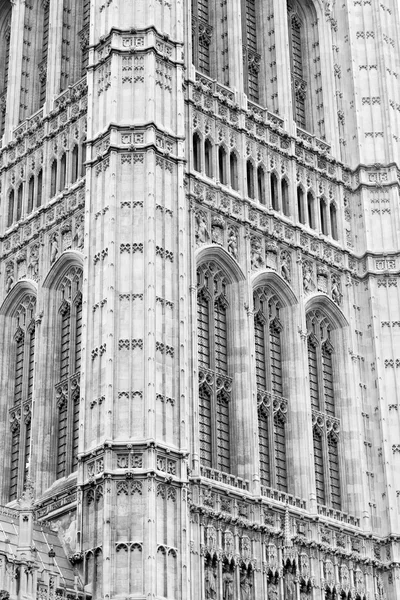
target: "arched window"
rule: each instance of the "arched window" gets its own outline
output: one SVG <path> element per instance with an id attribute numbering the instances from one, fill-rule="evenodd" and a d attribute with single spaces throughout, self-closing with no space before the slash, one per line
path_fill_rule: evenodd
<path id="1" fill-rule="evenodd" d="M 229 85 L 229 57 L 228 34 L 228 3 L 224 2 L 216 3 L 209 0 L 192 0 L 192 61 L 196 68 L 203 73 L 216 79 L 225 85 Z M 216 40 L 219 40 L 217 49 Z"/>
<path id="2" fill-rule="evenodd" d="M 226 152 L 223 146 L 220 146 L 218 150 L 218 162 L 219 176 L 219 180 L 222 184 L 226 184 L 227 182 L 227 172 L 226 174 L 227 165 L 226 167 L 227 156 Z"/>
<path id="3" fill-rule="evenodd" d="M 78 178 L 79 164 L 79 147 L 76 143 L 76 146 L 75 144 L 71 153 L 71 183 L 75 183 L 76 182 Z"/>
<path id="4" fill-rule="evenodd" d="M 60 160 L 60 178 L 59 182 L 58 191 L 62 191 L 66 186 L 66 165 L 67 167 L 66 153 L 63 153 L 63 154 Z"/>
<path id="5" fill-rule="evenodd" d="M 305 222 L 304 201 L 304 193 L 301 187 L 297 187 L 297 202 L 298 218 L 300 223 L 304 224 Z"/>
<path id="6" fill-rule="evenodd" d="M 50 192 L 50 196 L 51 198 L 55 196 L 57 192 L 57 169 L 58 171 L 57 159 L 54 159 L 51 165 L 51 173 Z"/>
<path id="7" fill-rule="evenodd" d="M 322 89 L 320 49 L 318 29 L 318 18 L 313 4 L 304 0 L 288 0 L 288 25 L 292 88 L 293 117 L 297 125 L 314 133 L 323 139 L 325 134 L 324 119 L 323 96 Z"/>
<path id="8" fill-rule="evenodd" d="M 27 213 L 29 214 L 32 212 L 34 203 L 34 178 L 33 176 L 29 179 L 28 188 L 28 198 Z"/>
<path id="9" fill-rule="evenodd" d="M 73 85 L 82 75 L 82 52 L 84 44 L 82 44 L 82 38 L 79 34 L 83 27 L 83 21 L 85 14 L 89 9 L 82 0 L 78 4 L 73 0 L 63 0 L 62 40 L 61 47 L 60 91 L 65 90 L 69 85 Z"/>
<path id="10" fill-rule="evenodd" d="M 15 315 L 14 352 L 13 404 L 9 412 L 11 427 L 11 456 L 9 494 L 9 501 L 15 500 L 22 494 L 23 488 L 29 474 L 31 419 L 31 414 L 34 378 L 35 328 L 35 322 L 34 318 L 36 305 L 36 298 L 31 295 L 26 295 L 18 306 Z"/>
<path id="11" fill-rule="evenodd" d="M 283 213 L 286 217 L 290 215 L 289 194 L 289 188 L 288 183 L 286 179 L 282 179 L 281 186 L 282 208 Z"/>
<path id="12" fill-rule="evenodd" d="M 287 400 L 282 396 L 283 391 L 281 335 L 283 328 L 279 315 L 280 303 L 267 287 L 257 289 L 254 293 L 254 323 L 256 371 L 258 406 L 259 452 L 260 458 L 260 475 L 262 485 L 279 489 L 286 492 L 287 488 L 286 431 Z"/>
<path id="13" fill-rule="evenodd" d="M 37 191 L 36 198 L 36 207 L 40 207 L 42 203 L 42 195 L 43 177 L 43 173 L 41 169 L 38 173 L 37 178 L 37 188 L 36 186 Z"/>
<path id="14" fill-rule="evenodd" d="M 337 212 L 336 207 L 334 203 L 330 203 L 330 213 L 331 233 L 332 237 L 334 240 L 338 240 L 338 236 L 337 217 Z"/>
<path id="15" fill-rule="evenodd" d="M 11 190 L 8 197 L 8 210 L 7 227 L 9 227 L 13 224 L 14 218 L 14 190 Z"/>
<path id="16" fill-rule="evenodd" d="M 57 464 L 56 473 L 57 479 L 67 475 L 77 469 L 77 461 L 79 430 L 80 376 L 82 324 L 82 296 L 81 292 L 82 280 L 82 269 L 78 267 L 71 267 L 62 280 L 59 290 L 60 295 L 59 316 L 59 376 L 55 388 L 58 413 L 57 454 Z"/>
<path id="17" fill-rule="evenodd" d="M 275 210 L 279 210 L 279 206 L 278 187 L 278 182 L 277 177 L 273 172 L 270 176 L 270 184 L 271 202 L 272 208 Z"/>
<path id="18" fill-rule="evenodd" d="M 86 172 L 86 140 L 83 140 L 82 142 L 81 153 L 81 163 L 80 176 L 83 177 L 85 176 Z"/>
<path id="19" fill-rule="evenodd" d="M 324 235 L 328 235 L 327 215 L 326 204 L 325 200 L 321 197 L 319 201 L 320 213 L 320 222 L 321 230 Z"/>
<path id="20" fill-rule="evenodd" d="M 307 198 L 307 209 L 308 223 L 309 227 L 315 229 L 315 214 L 314 201 L 314 197 L 312 193 L 308 191 Z"/>
<path id="21" fill-rule="evenodd" d="M 206 138 L 204 146 L 205 162 L 205 172 L 206 176 L 211 178 L 213 175 L 213 157 L 212 144 L 210 140 Z"/>
<path id="22" fill-rule="evenodd" d="M 6 0 L 2 8 L 2 17 L 0 23 L 0 140 L 3 135 L 5 127 L 6 106 L 8 85 L 11 37 L 11 4 L 9 0 Z"/>
<path id="23" fill-rule="evenodd" d="M 195 171 L 201 172 L 201 144 L 200 137 L 197 133 L 193 133 L 193 167 Z"/>
<path id="24" fill-rule="evenodd" d="M 23 184 L 21 183 L 18 188 L 17 193 L 17 205 L 16 220 L 18 221 L 21 219 L 23 210 Z"/>
<path id="25" fill-rule="evenodd" d="M 197 306 L 198 348 L 198 354 L 200 378 L 199 399 L 200 459 L 203 466 L 226 472 L 231 472 L 230 409 L 232 380 L 229 374 L 228 354 L 229 342 L 228 338 L 229 324 L 227 289 L 227 282 L 225 276 L 217 264 L 211 262 L 203 265 L 198 270 L 198 302 Z"/>
<path id="26" fill-rule="evenodd" d="M 247 193 L 248 197 L 254 199 L 255 195 L 254 190 L 254 169 L 253 165 L 251 161 L 247 161 L 246 168 L 247 191 Z"/>
<path id="27" fill-rule="evenodd" d="M 265 174 L 264 170 L 262 166 L 258 166 L 257 171 L 257 186 L 258 200 L 261 204 L 265 205 Z"/>
<path id="28" fill-rule="evenodd" d="M 47 71 L 49 36 L 50 1 L 50 0 L 42 0 L 42 30 L 41 53 L 41 57 L 39 65 L 40 96 L 40 106 L 42 106 L 46 100 Z"/>
<path id="29" fill-rule="evenodd" d="M 333 378 L 333 363 L 334 349 L 330 339 L 331 335 L 331 324 L 320 311 L 316 310 L 307 315 L 309 382 L 313 424 L 314 456 L 317 501 L 321 504 L 325 504 L 339 510 L 341 509 L 341 501 L 339 467 L 339 455 L 338 448 L 339 440 L 340 422 L 335 413 L 335 396 Z"/>
<path id="30" fill-rule="evenodd" d="M 261 56 L 258 52 L 257 41 L 257 23 L 258 17 L 256 9 L 256 0 L 242 0 L 243 28 L 243 61 L 244 69 L 245 91 L 251 101 L 259 102 L 259 83 L 258 79 L 260 68 Z"/>
<path id="31" fill-rule="evenodd" d="M 231 186 L 234 190 L 238 190 L 239 186 L 238 177 L 238 162 L 236 153 L 233 150 L 230 154 L 230 174 Z"/>
<path id="32" fill-rule="evenodd" d="M 83 0 L 82 23 L 82 28 L 79 32 L 78 35 L 81 51 L 81 76 L 85 76 L 88 62 L 89 33 L 90 17 L 90 0 Z"/>

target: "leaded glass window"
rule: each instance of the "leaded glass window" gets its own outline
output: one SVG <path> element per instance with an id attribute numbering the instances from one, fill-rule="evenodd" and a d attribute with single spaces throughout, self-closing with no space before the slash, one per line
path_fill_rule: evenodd
<path id="1" fill-rule="evenodd" d="M 199 395 L 199 415 L 200 459 L 203 466 L 230 473 L 232 467 L 231 458 L 230 413 L 232 381 L 230 376 L 229 361 L 229 307 L 227 295 L 227 281 L 225 275 L 216 263 L 211 262 L 201 266 L 198 271 L 198 294 L 197 317 L 199 372 L 200 376 Z"/>
<path id="2" fill-rule="evenodd" d="M 26 295 L 19 304 L 14 317 L 15 323 L 13 359 L 14 363 L 13 392 L 13 400 L 9 415 L 11 427 L 11 449 L 9 495 L 9 501 L 17 499 L 22 494 L 23 488 L 29 474 L 31 419 L 31 415 L 34 380 L 35 338 L 35 321 L 36 299 L 33 295 Z"/>
<path id="3" fill-rule="evenodd" d="M 339 440 L 340 422 L 336 415 L 333 367 L 334 353 L 334 348 L 331 342 L 331 324 L 320 311 L 316 310 L 307 315 L 309 382 L 313 424 L 313 443 L 317 501 L 321 504 L 325 504 L 339 510 L 341 509 L 339 454 Z"/>
<path id="4" fill-rule="evenodd" d="M 283 327 L 280 317 L 281 306 L 276 296 L 267 287 L 261 287 L 254 291 L 254 324 L 256 372 L 258 407 L 258 418 L 260 473 L 262 485 L 287 491 L 286 425 L 287 421 L 287 399 L 283 397 L 282 348 L 281 338 Z"/>
<path id="5" fill-rule="evenodd" d="M 58 479 L 77 469 L 77 464 L 79 429 L 80 375 L 81 353 L 82 319 L 82 296 L 81 292 L 82 278 L 82 270 L 78 267 L 71 267 L 64 277 L 60 286 L 59 323 L 59 374 L 55 389 L 57 407 L 58 411 L 57 430 L 57 456 L 56 473 Z"/>

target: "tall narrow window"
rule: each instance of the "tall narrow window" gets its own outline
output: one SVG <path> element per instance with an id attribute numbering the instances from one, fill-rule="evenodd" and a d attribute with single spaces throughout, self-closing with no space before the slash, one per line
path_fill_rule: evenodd
<path id="1" fill-rule="evenodd" d="M 286 179 L 282 179 L 281 186 L 282 208 L 283 213 L 286 217 L 290 215 L 289 192 L 289 188 L 288 183 Z"/>
<path id="2" fill-rule="evenodd" d="M 43 25 L 42 34 L 42 38 L 41 59 L 39 65 L 40 96 L 40 106 L 42 106 L 46 99 L 47 70 L 48 53 L 49 35 L 49 28 L 50 6 L 50 0 L 43 0 L 42 4 L 43 8 L 42 21 Z"/>
<path id="3" fill-rule="evenodd" d="M 262 166 L 258 166 L 257 171 L 257 188 L 258 200 L 261 204 L 265 205 L 265 174 L 264 170 Z"/>
<path id="4" fill-rule="evenodd" d="M 314 201 L 314 197 L 312 193 L 308 191 L 307 198 L 307 207 L 308 223 L 309 227 L 315 229 L 315 216 Z"/>
<path id="5" fill-rule="evenodd" d="M 90 0 L 83 0 L 82 5 L 82 28 L 79 32 L 78 35 L 81 51 L 81 76 L 85 76 L 88 62 L 89 33 L 90 17 Z"/>
<path id="6" fill-rule="evenodd" d="M 297 204 L 298 218 L 299 222 L 303 224 L 305 223 L 304 206 L 304 193 L 302 189 L 303 188 L 298 187 L 297 190 Z"/>
<path id="7" fill-rule="evenodd" d="M 34 199 L 34 178 L 33 176 L 29 179 L 28 188 L 28 198 L 27 213 L 29 214 L 31 213 L 33 209 Z"/>
<path id="8" fill-rule="evenodd" d="M 280 304 L 275 295 L 266 287 L 256 289 L 254 293 L 254 323 L 257 393 L 258 401 L 258 419 L 260 470 L 261 481 L 262 485 L 287 491 L 286 429 L 287 401 L 283 396 L 282 358 L 281 353 L 281 334 L 283 327 L 279 316 Z"/>
<path id="9" fill-rule="evenodd" d="M 50 192 L 50 196 L 51 198 L 55 196 L 57 192 L 57 170 L 58 172 L 57 165 L 57 161 L 58 160 L 54 159 L 51 165 L 51 173 Z"/>
<path id="10" fill-rule="evenodd" d="M 9 72 L 11 33 L 11 4 L 9 0 L 6 0 L 2 8 L 2 17 L 0 23 L 0 140 L 4 133 L 5 127 L 6 108 L 8 84 Z"/>
<path id="11" fill-rule="evenodd" d="M 193 167 L 195 171 L 200 172 L 201 170 L 201 144 L 200 137 L 197 133 L 193 133 Z"/>
<path id="12" fill-rule="evenodd" d="M 226 170 L 227 168 L 226 163 L 227 157 L 226 152 L 223 146 L 220 146 L 218 150 L 218 162 L 219 176 L 219 180 L 222 184 L 226 184 L 227 182 L 227 177 Z"/>
<path id="13" fill-rule="evenodd" d="M 198 349 L 200 380 L 199 393 L 199 419 L 200 453 L 201 462 L 203 466 L 226 472 L 231 472 L 230 408 L 232 380 L 229 374 L 228 347 L 228 304 L 226 292 L 227 284 L 224 274 L 215 263 L 208 263 L 200 267 L 198 271 L 198 315 L 197 319 L 198 335 Z"/>
<path id="14" fill-rule="evenodd" d="M 59 291 L 60 296 L 59 317 L 59 378 L 55 388 L 58 413 L 57 438 L 57 455 L 56 478 L 64 477 L 77 468 L 77 459 L 79 432 L 80 370 L 81 358 L 82 314 L 82 298 L 81 294 L 82 270 L 77 267 L 71 267 L 62 281 Z"/>
<path id="15" fill-rule="evenodd" d="M 213 157 L 212 144 L 210 140 L 206 138 L 204 146 L 205 162 L 205 172 L 206 176 L 211 178 L 213 175 Z"/>
<path id="16" fill-rule="evenodd" d="M 7 223 L 7 227 L 9 227 L 13 224 L 14 216 L 14 190 L 11 190 L 8 197 L 8 212 Z"/>
<path id="17" fill-rule="evenodd" d="M 254 199 L 255 196 L 254 191 L 254 169 L 253 165 L 251 161 L 247 161 L 246 168 L 247 189 L 247 193 L 248 197 Z"/>
<path id="18" fill-rule="evenodd" d="M 334 203 L 330 203 L 330 212 L 331 232 L 332 237 L 334 240 L 338 240 L 338 236 L 337 217 L 337 212 L 336 207 Z"/>
<path id="19" fill-rule="evenodd" d="M 43 173 L 41 169 L 38 173 L 37 178 L 37 183 L 36 190 L 37 188 L 36 201 L 36 207 L 40 207 L 42 203 L 42 197 L 43 177 Z"/>
<path id="20" fill-rule="evenodd" d="M 333 363 L 334 349 L 330 340 L 331 332 L 331 327 L 328 321 L 322 313 L 316 310 L 307 315 L 308 350 L 309 379 L 313 426 L 314 461 L 317 501 L 321 504 L 325 504 L 339 510 L 341 509 L 340 479 L 339 468 L 339 440 L 340 422 L 336 415 L 333 373 Z"/>
<path id="21" fill-rule="evenodd" d="M 9 411 L 9 415 L 11 427 L 11 449 L 9 495 L 9 501 L 17 499 L 22 493 L 24 485 L 29 475 L 31 416 L 34 378 L 35 328 L 35 322 L 34 318 L 36 305 L 36 300 L 34 296 L 26 295 L 20 303 L 14 315 L 15 322 L 14 347 L 14 384 L 13 403 Z"/>
<path id="22" fill-rule="evenodd" d="M 297 124 L 302 128 L 306 128 L 306 104 L 307 84 L 304 78 L 303 67 L 302 32 L 302 21 L 297 13 L 293 13 L 289 15 L 289 32 L 292 82 L 292 90 L 294 114 L 294 118 Z"/>
<path id="23" fill-rule="evenodd" d="M 243 58 L 245 85 L 245 90 L 250 100 L 255 102 L 259 102 L 259 83 L 258 79 L 260 70 L 261 56 L 258 52 L 257 43 L 257 23 L 256 0 L 242 0 L 242 6 L 243 24 L 242 28 L 243 34 Z"/>
<path id="24" fill-rule="evenodd" d="M 320 222 L 321 230 L 324 235 L 328 235 L 327 219 L 326 208 L 326 203 L 325 201 L 322 197 L 319 201 L 320 213 Z"/>
<path id="25" fill-rule="evenodd" d="M 81 153 L 81 163 L 80 176 L 83 177 L 85 176 L 86 172 L 86 140 L 83 140 L 82 142 Z"/>
<path id="26" fill-rule="evenodd" d="M 63 153 L 63 154 L 60 160 L 60 179 L 59 183 L 58 190 L 61 191 L 66 188 L 66 170 L 67 166 L 66 153 Z"/>
<path id="27" fill-rule="evenodd" d="M 192 0 L 192 17 L 193 21 L 192 26 L 192 42 L 193 62 L 197 69 L 207 75 L 210 75 L 210 49 L 213 32 L 213 28 L 210 23 L 210 13 L 209 0 Z"/>
<path id="28" fill-rule="evenodd" d="M 279 206 L 278 187 L 278 181 L 276 176 L 273 172 L 270 176 L 270 184 L 271 202 L 272 208 L 275 210 L 279 210 Z"/>
<path id="29" fill-rule="evenodd" d="M 79 164 L 79 149 L 78 145 L 74 145 L 73 149 L 71 153 L 71 183 L 75 183 L 78 178 Z"/>
<path id="30" fill-rule="evenodd" d="M 231 186 L 234 190 L 238 190 L 239 188 L 238 173 L 238 162 L 236 153 L 233 150 L 230 154 L 230 172 Z"/>
<path id="31" fill-rule="evenodd" d="M 23 184 L 21 183 L 18 188 L 17 193 L 17 207 L 16 220 L 18 221 L 21 219 L 23 210 Z"/>

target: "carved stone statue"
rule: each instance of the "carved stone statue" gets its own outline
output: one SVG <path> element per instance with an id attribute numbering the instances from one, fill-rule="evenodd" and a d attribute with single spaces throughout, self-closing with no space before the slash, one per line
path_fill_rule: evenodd
<path id="1" fill-rule="evenodd" d="M 230 227 L 228 231 L 228 235 L 227 248 L 229 253 L 236 259 L 238 258 L 238 247 L 237 234 L 236 230 L 232 227 Z"/>
<path id="2" fill-rule="evenodd" d="M 81 218 L 81 219 L 76 225 L 75 234 L 73 239 L 74 243 L 77 248 L 82 248 L 84 244 L 84 227 L 83 218 Z"/>
<path id="3" fill-rule="evenodd" d="M 29 273 L 32 279 L 36 280 L 38 276 L 39 262 L 39 248 L 37 244 L 36 244 L 31 247 L 28 267 Z"/>
<path id="4" fill-rule="evenodd" d="M 289 283 L 290 283 L 291 279 L 291 257 L 289 252 L 284 250 L 281 254 L 281 273 L 283 278 Z"/>
<path id="5" fill-rule="evenodd" d="M 306 260 L 303 264 L 303 288 L 306 293 L 309 292 L 313 291 L 314 286 L 312 264 L 307 261 Z"/>
<path id="6" fill-rule="evenodd" d="M 296 596 L 296 588 L 294 575 L 291 569 L 288 569 L 285 574 L 284 585 L 284 594 L 285 600 L 294 600 Z"/>
<path id="7" fill-rule="evenodd" d="M 257 238 L 253 238 L 251 242 L 251 267 L 253 271 L 260 268 L 263 266 L 262 249 L 261 241 Z"/>
<path id="8" fill-rule="evenodd" d="M 342 297 L 340 281 L 338 277 L 337 276 L 333 276 L 331 282 L 331 293 L 332 299 L 336 304 L 340 305 L 341 303 Z"/>
<path id="9" fill-rule="evenodd" d="M 242 569 L 240 576 L 240 590 L 241 600 L 251 600 L 251 596 L 252 580 L 251 573 L 246 569 Z"/>
<path id="10" fill-rule="evenodd" d="M 222 576 L 223 584 L 223 600 L 233 600 L 234 592 L 234 579 L 233 574 L 229 568 L 229 566 L 225 572 L 224 572 Z"/>
<path id="11" fill-rule="evenodd" d="M 6 293 L 8 293 L 11 289 L 11 288 L 14 283 L 14 267 L 13 263 L 8 263 L 6 267 L 5 289 Z"/>
<path id="12" fill-rule="evenodd" d="M 50 264 L 52 265 L 57 260 L 59 252 L 59 247 L 57 234 L 54 234 L 51 239 L 50 242 Z"/>
<path id="13" fill-rule="evenodd" d="M 207 219 L 205 213 L 201 211 L 198 211 L 195 216 L 196 230 L 196 241 L 198 245 L 207 243 L 210 237 L 208 232 Z"/>
<path id="14" fill-rule="evenodd" d="M 212 564 L 208 564 L 205 568 L 205 595 L 206 599 L 214 600 L 216 598 L 217 590 L 216 572 Z"/>

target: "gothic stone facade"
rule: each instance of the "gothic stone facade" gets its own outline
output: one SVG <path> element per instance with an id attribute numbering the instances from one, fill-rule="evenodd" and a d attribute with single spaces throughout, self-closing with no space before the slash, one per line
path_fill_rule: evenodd
<path id="1" fill-rule="evenodd" d="M 138 598 L 216 600 L 400 599 L 400 435 L 398 387 L 400 368 L 399 144 L 400 140 L 399 3 L 389 0 L 0 0 L 0 173 L 1 195 L 0 234 L 0 591 L 3 598 Z"/>

